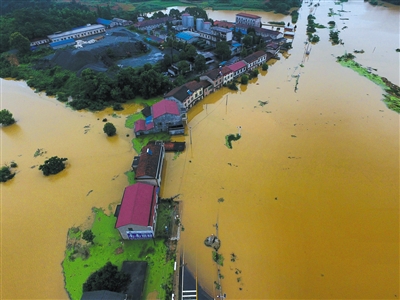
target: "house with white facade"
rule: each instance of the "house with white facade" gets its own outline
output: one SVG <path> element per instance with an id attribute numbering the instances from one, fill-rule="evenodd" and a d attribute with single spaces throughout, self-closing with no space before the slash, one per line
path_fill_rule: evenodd
<path id="1" fill-rule="evenodd" d="M 261 25 L 261 17 L 257 15 L 246 13 L 239 13 L 237 14 L 236 15 L 236 23 L 239 24 L 244 24 L 255 27 L 260 27 Z"/>

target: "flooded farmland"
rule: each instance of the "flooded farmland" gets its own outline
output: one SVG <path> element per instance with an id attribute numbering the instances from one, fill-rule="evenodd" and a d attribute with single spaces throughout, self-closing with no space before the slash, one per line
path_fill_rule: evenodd
<path id="1" fill-rule="evenodd" d="M 210 248 L 204 247 L 203 240 L 218 228 L 224 260 L 222 286 L 229 299 L 395 299 L 399 297 L 399 117 L 381 102 L 383 90 L 365 78 L 335 62 L 336 56 L 359 49 L 365 50 L 355 59 L 363 65 L 378 69 L 377 73 L 399 84 L 399 53 L 394 52 L 399 44 L 399 7 L 374 6 L 358 1 L 335 5 L 333 1 L 324 1 L 316 8 L 305 3 L 301 9 L 295 37 L 288 58 L 271 63 L 269 70 L 234 93 L 224 88 L 209 96 L 190 111 L 187 135 L 179 139 L 187 141 L 187 150 L 176 158 L 168 153 L 166 157 L 161 194 L 163 198 L 179 194 L 183 205 L 182 223 L 185 229 L 181 236 L 180 247 L 191 270 L 196 272 L 202 285 L 214 296 L 217 275 Z M 113 118 L 109 110 L 97 114 L 72 111 L 53 99 L 35 93 L 22 82 L 1 80 L 1 105 L 13 113 L 18 122 L 9 128 L 1 128 L 1 164 L 16 161 L 18 172 L 14 179 L 1 186 L 1 253 L 2 299 L 66 299 L 61 266 L 68 228 L 85 222 L 94 206 L 108 209 L 110 203 L 118 202 L 128 181 L 125 175 L 135 154 L 131 144 L 132 131 L 124 127 L 125 116 L 141 108 L 132 104 Z M 325 25 L 332 19 L 336 22 L 343 45 L 331 46 L 328 29 L 316 29 L 320 39 L 308 56 L 304 56 L 305 27 L 308 13 L 314 13 L 317 23 Z M 37 168 L 46 158 L 55 155 L 68 158 L 67 170 L 50 178 L 44 177 Z M 107 138 L 103 132 L 103 118 L 108 118 L 117 128 L 118 137 Z M 232 150 L 225 147 L 225 135 L 238 133 L 240 127 L 241 139 L 232 143 Z M 210 18 L 233 20 L 236 12 L 215 12 L 210 12 Z M 257 13 L 267 20 L 281 20 L 275 14 Z M 346 11 L 328 18 L 329 8 Z M 36 149 L 43 149 L 43 156 L 33 157 Z M 237 259 L 231 261 L 232 252 Z M 297 77 L 298 89 L 294 91 Z"/>

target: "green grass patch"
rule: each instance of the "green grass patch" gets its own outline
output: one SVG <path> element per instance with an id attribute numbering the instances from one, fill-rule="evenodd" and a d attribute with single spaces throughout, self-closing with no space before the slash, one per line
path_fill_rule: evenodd
<path id="1" fill-rule="evenodd" d="M 148 294 L 155 291 L 158 293 L 157 299 L 164 299 L 166 295 L 164 288 L 172 283 L 168 282 L 172 279 L 174 260 L 166 261 L 167 248 L 163 239 L 146 240 L 130 241 L 122 240 L 118 231 L 114 227 L 117 218 L 112 215 L 107 215 L 100 209 L 94 209 L 94 221 L 91 229 L 95 235 L 94 244 L 86 244 L 83 240 L 79 243 L 69 239 L 64 261 L 62 263 L 65 280 L 65 287 L 69 295 L 72 300 L 81 299 L 82 293 L 82 286 L 89 276 L 89 275 L 102 267 L 109 262 L 121 268 L 123 261 L 148 261 L 148 267 L 143 299 L 146 299 Z M 82 252 L 81 256 L 72 254 L 78 251 Z M 85 258 L 85 251 L 89 252 Z"/>
<path id="2" fill-rule="evenodd" d="M 178 208 L 177 207 L 178 203 L 174 201 L 170 200 L 160 200 L 157 211 L 157 222 L 156 233 L 155 233 L 157 238 L 166 238 L 170 236 L 174 223 L 173 225 L 174 220 L 173 215 L 174 217 L 174 210 Z M 177 224 L 174 225 L 179 225 L 179 219 L 177 219 Z"/>
<path id="3" fill-rule="evenodd" d="M 157 140 L 166 141 L 170 141 L 171 137 L 169 134 L 162 132 L 164 133 L 159 133 L 146 135 L 137 137 L 133 139 L 132 140 L 134 150 L 139 154 L 141 153 L 141 150 L 148 142 L 153 141 L 159 141 Z"/>
<path id="4" fill-rule="evenodd" d="M 139 112 L 128 116 L 126 119 L 125 123 L 125 127 L 132 129 L 134 128 L 134 124 L 137 120 L 144 119 L 145 119 L 144 114 L 143 116 L 142 112 Z"/>
<path id="5" fill-rule="evenodd" d="M 371 72 L 371 68 L 366 68 L 361 65 L 353 60 L 354 55 L 347 54 L 337 58 L 337 61 L 343 66 L 350 68 L 356 72 L 360 75 L 365 77 L 376 84 L 380 86 L 385 90 L 386 94 L 382 95 L 384 96 L 383 102 L 384 101 L 388 108 L 399 113 L 400 113 L 400 87 L 392 83 L 385 78 L 384 78 Z"/>
<path id="6" fill-rule="evenodd" d="M 232 141 L 235 141 L 240 139 L 241 137 L 242 136 L 238 134 L 234 135 L 236 134 L 228 134 L 230 135 L 226 135 L 225 140 L 225 145 L 230 149 L 232 149 Z"/>
<path id="7" fill-rule="evenodd" d="M 129 184 L 130 185 L 134 184 L 136 182 L 135 177 L 135 172 L 133 171 L 128 171 L 126 172 L 125 173 L 126 177 L 127 176 Z"/>

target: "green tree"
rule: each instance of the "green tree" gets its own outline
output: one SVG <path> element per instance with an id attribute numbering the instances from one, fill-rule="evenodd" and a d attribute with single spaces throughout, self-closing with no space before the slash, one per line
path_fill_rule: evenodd
<path id="1" fill-rule="evenodd" d="M 82 238 L 88 242 L 91 243 L 93 243 L 93 241 L 95 237 L 95 236 L 92 231 L 88 229 L 83 232 Z"/>
<path id="2" fill-rule="evenodd" d="M 5 182 L 11 179 L 15 176 L 15 173 L 11 173 L 10 168 L 7 166 L 3 166 L 0 170 L 0 182 Z"/>
<path id="3" fill-rule="evenodd" d="M 241 84 L 246 85 L 248 84 L 248 81 L 249 79 L 247 75 L 243 75 L 241 78 Z"/>
<path id="4" fill-rule="evenodd" d="M 28 39 L 19 32 L 15 32 L 10 35 L 9 42 L 11 48 L 14 48 L 18 50 L 18 53 L 23 54 L 25 54 L 29 52 L 30 50 L 30 43 L 29 39 Z"/>
<path id="5" fill-rule="evenodd" d="M 3 124 L 1 125 L 6 126 L 11 125 L 15 123 L 15 119 L 13 118 L 13 114 L 9 111 L 6 109 L 4 109 L 0 111 L 0 124 Z"/>
<path id="6" fill-rule="evenodd" d="M 118 270 L 117 266 L 113 265 L 108 261 L 107 264 L 103 267 L 92 274 L 91 274 L 83 285 L 83 292 L 90 291 L 105 290 L 117 292 L 122 292 L 127 286 L 130 282 L 130 275 L 125 273 Z"/>
<path id="7" fill-rule="evenodd" d="M 179 62 L 178 62 L 176 66 L 178 67 L 179 71 L 180 74 L 184 74 L 190 71 L 190 66 L 188 62 L 183 60 Z"/>
<path id="8" fill-rule="evenodd" d="M 243 38 L 242 43 L 246 48 L 248 48 L 252 46 L 252 42 L 253 40 L 251 36 L 249 35 L 247 35 Z"/>
<path id="9" fill-rule="evenodd" d="M 263 63 L 262 68 L 263 72 L 264 71 L 268 70 L 268 64 L 267 63 Z"/>
<path id="10" fill-rule="evenodd" d="M 215 53 L 222 61 L 227 60 L 231 57 L 231 53 L 229 45 L 227 42 L 223 41 L 224 42 L 217 42 L 216 45 Z"/>
<path id="11" fill-rule="evenodd" d="M 53 175 L 51 174 L 56 174 L 60 172 L 65 169 L 65 166 L 64 161 L 68 160 L 66 159 L 68 158 L 60 158 L 56 156 L 54 156 L 44 162 L 44 164 L 39 166 L 39 170 L 43 170 L 42 171 L 45 176 Z"/>
<path id="12" fill-rule="evenodd" d="M 201 73 L 207 70 L 208 68 L 205 57 L 203 55 L 199 55 L 195 58 L 194 67 L 195 71 Z"/>
<path id="13" fill-rule="evenodd" d="M 116 130 L 115 126 L 112 123 L 108 122 L 104 125 L 103 129 L 104 133 L 105 133 L 109 136 L 112 136 L 116 134 Z"/>

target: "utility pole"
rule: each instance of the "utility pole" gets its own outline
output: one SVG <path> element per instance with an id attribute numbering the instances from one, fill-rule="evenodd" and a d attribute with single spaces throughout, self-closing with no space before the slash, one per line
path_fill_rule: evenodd
<path id="1" fill-rule="evenodd" d="M 190 143 L 191 145 L 192 143 L 192 136 L 191 127 L 189 127 Z"/>

